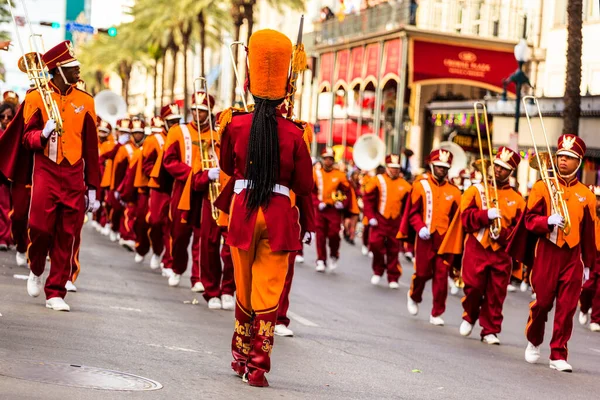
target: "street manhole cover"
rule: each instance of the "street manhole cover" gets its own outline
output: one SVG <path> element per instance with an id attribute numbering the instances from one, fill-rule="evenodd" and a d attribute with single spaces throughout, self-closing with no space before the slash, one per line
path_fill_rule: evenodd
<path id="1" fill-rule="evenodd" d="M 163 387 L 160 383 L 146 378 L 126 373 L 93 367 L 49 362 L 43 362 L 27 360 L 0 360 L 0 375 L 13 378 L 50 384 L 82 388 L 119 391 L 144 391 L 157 390 Z"/>

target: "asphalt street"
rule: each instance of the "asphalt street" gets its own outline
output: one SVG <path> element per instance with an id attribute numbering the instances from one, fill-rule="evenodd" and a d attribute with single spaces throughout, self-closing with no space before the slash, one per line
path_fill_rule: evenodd
<path id="1" fill-rule="evenodd" d="M 370 260 L 360 254 L 360 248 L 344 244 L 338 270 L 324 275 L 314 272 L 314 250 L 306 248 L 306 264 L 297 265 L 291 297 L 292 328 L 297 336 L 293 338 L 276 338 L 269 389 L 250 388 L 233 374 L 229 367 L 233 312 L 209 311 L 202 297 L 191 292 L 189 279 L 183 279 L 180 288 L 168 288 L 166 278 L 149 268 L 149 259 L 142 265 L 133 263 L 133 255 L 86 226 L 81 251 L 82 274 L 76 284 L 80 292 L 66 296 L 73 311 L 65 313 L 46 310 L 42 296 L 36 299 L 27 296 L 25 281 L 18 277 L 29 272 L 16 266 L 13 250 L 0 255 L 0 399 L 367 399 L 596 399 L 600 390 L 600 336 L 576 324 L 569 350 L 574 374 L 561 373 L 548 369 L 550 333 L 548 328 L 539 365 L 528 365 L 523 358 L 526 342 L 524 331 L 530 298 L 527 293 L 510 293 L 506 302 L 501 346 L 490 346 L 479 342 L 479 326 L 468 339 L 457 334 L 462 312 L 459 297 L 449 297 L 444 327 L 434 327 L 428 322 L 431 299 L 429 284 L 418 316 L 411 317 L 406 310 L 406 296 L 413 267 L 403 260 L 404 272 L 399 290 L 390 290 L 383 283 L 376 288 L 370 284 Z M 36 363 L 60 363 L 101 368 L 137 375 L 159 382 L 163 387 L 153 391 L 124 392 L 77 388 L 10 377 L 11 367 L 32 361 Z M 48 366 L 46 376 L 53 376 L 53 370 Z"/>

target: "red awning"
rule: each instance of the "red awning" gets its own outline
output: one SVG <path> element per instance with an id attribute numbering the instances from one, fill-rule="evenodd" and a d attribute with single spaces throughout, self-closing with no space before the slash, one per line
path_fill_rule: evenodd
<path id="1" fill-rule="evenodd" d="M 363 46 L 362 46 L 351 49 L 351 59 L 350 78 L 349 76 L 350 83 L 350 87 L 353 87 L 358 84 L 362 83 L 362 74 L 363 68 L 364 54 L 365 50 Z"/>
<path id="2" fill-rule="evenodd" d="M 368 83 L 372 83 L 376 88 L 378 85 L 378 76 L 380 65 L 380 47 L 381 47 L 379 43 L 373 43 L 366 46 L 366 55 L 363 84 L 363 90 Z"/>
<path id="3" fill-rule="evenodd" d="M 402 59 L 401 49 L 402 43 L 400 39 L 396 39 L 385 42 L 384 45 L 383 62 L 382 71 L 381 86 L 385 86 L 388 80 L 393 80 L 398 83 L 400 82 L 400 77 L 399 77 Z"/>
<path id="4" fill-rule="evenodd" d="M 331 83 L 334 65 L 334 53 L 332 52 L 321 54 L 320 63 L 319 88 L 319 92 L 322 92 L 324 90 L 331 91 Z"/>
<path id="5" fill-rule="evenodd" d="M 348 90 L 348 79 L 350 63 L 350 50 L 346 49 L 338 52 L 334 75 L 334 90 L 337 90 L 340 86 L 346 90 Z"/>
<path id="6" fill-rule="evenodd" d="M 512 74 L 517 66 L 512 49 L 496 48 L 489 46 L 478 46 L 458 45 L 418 39 L 413 39 L 410 45 L 411 61 L 409 79 L 409 85 L 420 83 L 434 84 L 439 83 L 457 83 L 480 87 L 498 92 L 502 91 L 503 80 Z"/>
<path id="7" fill-rule="evenodd" d="M 348 146 L 353 146 L 356 141 L 358 133 L 358 125 L 357 121 L 350 119 L 344 120 L 338 119 L 333 122 L 333 145 L 343 144 L 344 130 L 345 129 L 347 147 Z M 316 136 L 317 143 L 323 144 L 327 143 L 329 136 L 330 120 L 320 120 L 319 123 L 320 127 L 320 131 Z M 362 135 L 367 134 L 373 134 L 373 127 L 366 123 L 363 123 L 360 134 Z M 380 128 L 380 137 L 383 137 L 383 128 Z"/>

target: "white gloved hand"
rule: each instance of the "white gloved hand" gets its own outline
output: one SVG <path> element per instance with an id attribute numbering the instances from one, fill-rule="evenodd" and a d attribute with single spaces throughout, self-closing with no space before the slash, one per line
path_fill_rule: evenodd
<path id="1" fill-rule="evenodd" d="M 54 132 L 56 128 L 56 124 L 55 120 L 51 119 L 50 119 L 46 122 L 45 126 L 42 131 L 42 134 L 46 139 L 50 137 L 50 135 Z"/>
<path id="2" fill-rule="evenodd" d="M 494 234 L 491 229 L 489 232 L 491 238 L 495 241 L 499 240 L 500 234 Z"/>
<path id="3" fill-rule="evenodd" d="M 500 211 L 498 208 L 492 208 L 487 210 L 487 214 L 488 218 L 490 221 L 496 219 L 501 218 Z"/>
<path id="4" fill-rule="evenodd" d="M 318 208 L 321 212 L 322 211 L 328 206 L 323 202 L 321 202 L 322 203 L 319 203 Z"/>
<path id="5" fill-rule="evenodd" d="M 339 210 L 342 210 L 344 207 L 343 203 L 341 201 L 337 201 L 334 203 L 334 207 Z"/>
<path id="6" fill-rule="evenodd" d="M 92 212 L 92 213 L 96 212 L 99 208 L 100 207 L 100 203 L 96 198 L 96 190 L 88 190 L 88 192 L 86 196 L 85 195 L 86 206 L 87 212 Z"/>
<path id="7" fill-rule="evenodd" d="M 587 267 L 585 267 L 584 270 L 584 276 L 583 278 L 584 282 L 588 281 L 590 278 L 590 269 Z"/>
<path id="8" fill-rule="evenodd" d="M 121 199 L 120 198 L 120 193 L 118 191 L 114 191 L 114 198 L 117 200 Z"/>
<path id="9" fill-rule="evenodd" d="M 208 176 L 209 180 L 214 181 L 218 180 L 220 175 L 220 168 L 216 167 L 217 168 L 210 168 L 208 171 Z"/>
<path id="10" fill-rule="evenodd" d="M 122 133 L 124 134 L 120 134 L 118 138 L 118 143 L 122 145 L 124 145 L 128 143 L 130 139 L 130 135 L 126 133 Z"/>
<path id="11" fill-rule="evenodd" d="M 560 214 L 556 213 L 548 217 L 548 225 L 554 226 L 558 226 L 560 228 L 564 228 L 565 224 L 564 218 L 560 215 Z"/>
<path id="12" fill-rule="evenodd" d="M 369 221 L 369 225 L 372 226 L 377 226 L 378 224 L 378 222 L 376 218 L 371 218 Z"/>
<path id="13" fill-rule="evenodd" d="M 307 232 L 304 234 L 303 243 L 307 244 L 311 244 L 314 239 L 315 235 L 315 233 L 313 232 Z"/>
<path id="14" fill-rule="evenodd" d="M 419 238 L 420 238 L 423 240 L 429 240 L 431 236 L 430 235 L 429 229 L 426 227 L 422 227 L 424 228 L 421 228 L 418 234 Z"/>

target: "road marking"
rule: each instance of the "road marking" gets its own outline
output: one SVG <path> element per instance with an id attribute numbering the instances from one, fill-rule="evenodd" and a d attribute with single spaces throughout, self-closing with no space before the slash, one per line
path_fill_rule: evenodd
<path id="1" fill-rule="evenodd" d="M 27 275 L 14 274 L 13 277 L 15 279 L 24 280 L 28 280 L 29 276 Z"/>
<path id="2" fill-rule="evenodd" d="M 595 352 L 600 353 L 600 350 L 598 349 L 591 348 L 589 349 Z"/>
<path id="3" fill-rule="evenodd" d="M 292 319 L 301 324 L 310 327 L 319 327 L 319 325 L 309 320 L 294 313 L 290 311 L 287 312 L 288 316 Z"/>
<path id="4" fill-rule="evenodd" d="M 109 307 L 112 309 L 125 311 L 142 312 L 142 310 L 141 309 L 125 307 L 111 306 Z"/>
<path id="5" fill-rule="evenodd" d="M 156 344 L 147 344 L 147 346 L 151 347 L 167 349 L 168 350 L 178 351 L 194 353 L 201 353 L 201 352 L 196 350 L 178 347 L 172 346 L 168 346 Z"/>

